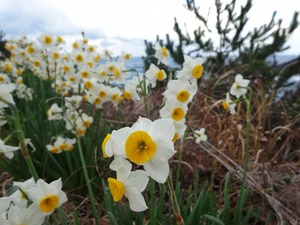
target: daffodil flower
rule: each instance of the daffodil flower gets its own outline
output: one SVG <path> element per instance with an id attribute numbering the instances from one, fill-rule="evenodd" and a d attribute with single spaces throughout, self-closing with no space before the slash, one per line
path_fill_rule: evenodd
<path id="1" fill-rule="evenodd" d="M 167 89 L 163 94 L 168 102 L 172 102 L 177 101 L 184 104 L 188 104 L 196 93 L 198 88 L 196 82 L 190 82 L 187 80 L 172 80 L 168 82 Z"/>
<path id="2" fill-rule="evenodd" d="M 238 98 L 243 95 L 247 93 L 247 88 L 250 82 L 250 80 L 244 79 L 243 80 L 243 76 L 241 74 L 237 74 L 235 78 L 235 82 L 232 85 L 230 90 L 230 94 L 231 94 L 237 97 Z"/>
<path id="3" fill-rule="evenodd" d="M 156 43 L 155 48 L 155 53 L 154 57 L 158 59 L 157 65 L 158 64 L 162 63 L 166 65 L 167 65 L 168 52 L 166 48 L 167 47 L 163 47 L 158 43 Z"/>
<path id="4" fill-rule="evenodd" d="M 56 208 L 60 206 L 67 201 L 67 197 L 65 193 L 61 190 L 62 186 L 61 178 L 52 182 L 49 184 L 44 181 L 45 180 L 39 179 L 34 187 L 28 191 L 28 196 L 36 205 L 37 203 L 39 211 L 47 215 L 51 214 Z"/>
<path id="5" fill-rule="evenodd" d="M 129 160 L 135 164 L 142 165 L 146 171 L 150 176 L 152 178 L 159 183 L 164 183 L 169 175 L 169 166 L 168 161 L 176 152 L 174 149 L 174 145 L 172 141 L 175 134 L 175 128 L 172 120 L 167 118 L 159 119 L 152 122 L 152 121 L 146 118 L 140 117 L 134 125 L 129 129 L 123 130 L 122 135 L 119 139 L 114 141 L 116 145 L 115 146 L 116 149 L 122 149 Z"/>
<path id="6" fill-rule="evenodd" d="M 161 117 L 164 118 L 170 118 L 174 120 L 175 122 L 179 122 L 184 123 L 185 121 L 185 116 L 187 112 L 188 108 L 187 105 L 185 105 L 180 102 L 166 102 L 166 104 L 159 112 Z"/>
<path id="7" fill-rule="evenodd" d="M 229 93 L 226 93 L 226 100 L 222 102 L 222 105 L 225 110 L 229 109 L 230 113 L 230 114 L 234 114 L 236 113 L 235 106 L 236 108 L 236 103 L 230 99 L 230 97 Z"/>
<path id="8" fill-rule="evenodd" d="M 200 79 L 202 76 L 203 72 L 203 68 L 202 63 L 203 65 L 203 59 L 198 57 L 194 59 L 186 55 L 184 55 L 184 60 L 185 60 L 183 64 L 183 69 L 177 74 L 177 78 L 180 80 L 187 80 L 191 81 L 195 79 Z"/>
<path id="9" fill-rule="evenodd" d="M 12 159 L 14 156 L 13 151 L 19 150 L 21 148 L 19 147 L 12 147 L 14 146 L 5 145 L 5 144 L 0 137 L 0 153 L 4 153 L 4 154 L 7 158 Z"/>
<path id="10" fill-rule="evenodd" d="M 150 80 L 151 86 L 153 88 L 157 87 L 156 86 L 157 79 L 159 81 L 165 80 L 164 79 L 167 77 L 165 71 L 159 68 L 153 64 L 151 64 L 149 68 L 145 73 L 146 78 Z"/>
<path id="11" fill-rule="evenodd" d="M 138 212 L 146 210 L 148 208 L 145 202 L 145 200 L 141 193 L 143 191 L 144 191 L 148 183 L 149 179 L 148 175 L 145 171 L 141 170 L 131 171 L 131 167 L 124 167 L 117 171 L 117 178 L 108 178 L 109 188 L 115 202 L 117 202 L 121 200 L 123 196 L 127 197 L 129 201 L 130 210 Z"/>

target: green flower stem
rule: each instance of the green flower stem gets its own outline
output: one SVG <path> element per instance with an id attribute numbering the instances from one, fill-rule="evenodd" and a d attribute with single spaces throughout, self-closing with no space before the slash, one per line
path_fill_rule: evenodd
<path id="1" fill-rule="evenodd" d="M 26 145 L 25 140 L 24 133 L 22 129 L 20 118 L 20 116 L 18 110 L 15 106 L 11 107 L 14 109 L 15 114 L 15 118 L 14 123 L 15 121 L 15 127 L 18 132 L 18 140 L 20 144 L 20 149 L 23 156 L 25 160 L 30 173 L 36 182 L 39 178 L 39 177 L 32 160 Z"/>
<path id="2" fill-rule="evenodd" d="M 236 219 L 233 224 L 239 224 L 242 212 L 242 203 L 244 198 L 245 186 L 245 182 L 247 174 L 249 157 L 250 139 L 251 118 L 251 103 L 252 91 L 250 88 L 250 91 L 249 98 L 244 97 L 244 99 L 246 103 L 246 134 L 245 151 L 244 168 L 242 181 L 240 195 L 237 207 L 238 218 L 237 216 Z"/>
<path id="3" fill-rule="evenodd" d="M 169 192 L 169 194 L 171 201 L 173 211 L 174 215 L 177 225 L 183 225 L 184 223 L 178 203 L 177 198 L 175 194 L 175 193 L 172 181 L 170 176 L 168 176 L 165 186 Z"/>
<path id="4" fill-rule="evenodd" d="M 90 181 L 90 179 L 87 170 L 86 164 L 84 158 L 83 152 L 80 140 L 81 139 L 77 138 L 77 142 L 80 156 L 81 163 L 83 168 L 83 171 L 86 182 L 92 207 L 93 214 L 95 221 L 96 225 L 100 225 L 99 224 L 96 207 L 95 202 L 94 194 L 92 188 Z"/>

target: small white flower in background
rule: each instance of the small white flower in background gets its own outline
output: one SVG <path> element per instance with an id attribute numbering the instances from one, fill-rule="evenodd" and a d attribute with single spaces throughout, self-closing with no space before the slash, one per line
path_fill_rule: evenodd
<path id="1" fill-rule="evenodd" d="M 222 105 L 225 110 L 229 109 L 230 113 L 230 114 L 234 114 L 236 113 L 235 106 L 236 108 L 236 103 L 233 103 L 235 102 L 231 100 L 230 97 L 229 93 L 227 93 L 226 96 L 226 100 L 222 102 Z"/>
<path id="2" fill-rule="evenodd" d="M 12 96 L 11 92 L 15 90 L 16 87 L 15 84 L 0 84 L 0 108 L 4 108 L 8 107 L 8 104 L 6 103 L 9 103 L 13 105 L 15 105 L 15 103 Z"/>
<path id="3" fill-rule="evenodd" d="M 239 74 L 235 76 L 235 81 L 232 85 L 230 90 L 230 94 L 231 94 L 237 97 L 238 98 L 243 95 L 247 93 L 247 88 L 250 82 L 250 80 L 244 79 L 243 80 L 243 76 L 240 74 Z"/>
<path id="4" fill-rule="evenodd" d="M 160 47 L 162 46 L 158 43 L 156 43 L 155 48 L 155 53 L 154 57 L 158 59 L 157 65 L 159 65 L 161 63 L 165 64 L 166 66 L 167 64 L 168 53 L 166 47 Z"/>
<path id="5" fill-rule="evenodd" d="M 157 79 L 159 81 L 165 80 L 164 79 L 167 77 L 165 71 L 159 68 L 153 64 L 151 64 L 149 68 L 145 73 L 146 78 L 149 79 L 151 84 L 152 88 L 155 88 L 156 86 Z"/>
<path id="6" fill-rule="evenodd" d="M 1 138 L 0 141 L 0 153 L 4 153 L 4 154 L 7 158 L 12 159 L 14 156 L 13 151 L 19 150 L 20 147 L 16 147 L 5 145 L 5 144 L 2 140 Z"/>
<path id="7" fill-rule="evenodd" d="M 58 103 L 53 103 L 55 104 L 52 104 L 50 108 L 47 111 L 48 120 L 59 120 L 63 119 L 63 114 L 62 116 L 63 110 L 56 104 Z"/>
<path id="8" fill-rule="evenodd" d="M 205 128 L 202 128 L 199 130 L 194 131 L 194 136 L 196 139 L 195 141 L 198 145 L 201 141 L 205 142 L 203 141 L 207 141 L 207 136 L 205 134 Z"/>
<path id="9" fill-rule="evenodd" d="M 124 89 L 123 95 L 125 99 L 129 100 L 138 101 L 140 100 L 140 97 L 138 93 L 137 94 L 137 89 L 136 85 L 130 83 L 126 83 Z"/>
<path id="10" fill-rule="evenodd" d="M 52 182 L 49 184 L 44 181 L 45 180 L 39 179 L 34 187 L 29 190 L 28 193 L 29 198 L 33 201 L 33 203 L 38 205 L 38 209 L 45 215 L 49 215 L 57 208 L 67 201 L 67 197 L 65 193 L 61 190 L 62 186 L 61 178 Z"/>
<path id="11" fill-rule="evenodd" d="M 185 105 L 180 102 L 175 102 L 177 101 L 172 102 L 168 101 L 163 108 L 160 109 L 159 113 L 162 118 L 171 118 L 176 122 L 184 123 L 185 121 L 185 116 L 187 112 L 188 108 L 187 105 Z"/>
<path id="12" fill-rule="evenodd" d="M 130 210 L 138 212 L 146 210 L 148 208 L 145 202 L 145 200 L 141 192 L 144 191 L 149 181 L 149 178 L 147 172 L 142 170 L 138 170 L 131 172 L 131 166 L 127 167 L 123 167 L 117 170 L 117 179 L 113 178 L 108 178 L 109 188 L 115 202 L 120 201 L 124 195 L 129 199 Z"/>

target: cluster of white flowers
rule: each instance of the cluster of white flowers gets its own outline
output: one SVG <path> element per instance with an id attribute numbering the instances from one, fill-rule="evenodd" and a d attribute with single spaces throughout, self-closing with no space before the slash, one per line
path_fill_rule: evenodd
<path id="1" fill-rule="evenodd" d="M 116 172 L 116 178 L 108 178 L 109 188 L 115 201 L 120 201 L 124 195 L 129 199 L 130 208 L 134 211 L 142 211 L 148 208 L 141 193 L 146 187 L 150 177 L 158 183 L 165 183 L 169 174 L 170 169 L 168 161 L 176 152 L 174 148 L 174 142 L 182 137 L 186 129 L 185 118 L 188 109 L 188 105 L 192 100 L 197 91 L 197 81 L 202 75 L 203 70 L 202 65 L 202 60 L 199 58 L 193 59 L 185 55 L 185 62 L 182 69 L 177 75 L 177 79 L 169 81 L 166 90 L 163 94 L 165 98 L 165 105 L 160 111 L 160 118 L 154 121 L 141 117 L 130 127 L 124 127 L 107 135 L 103 142 L 102 147 L 104 157 L 114 157 L 109 167 Z M 161 81 L 166 78 L 166 73 L 152 63 L 145 73 L 145 77 L 149 80 L 147 87 L 150 83 L 153 89 L 156 85 L 156 81 Z M 166 49 L 157 44 L 155 57 L 161 62 L 166 64 L 166 59 L 168 55 Z M 132 163 L 142 166 L 144 170 L 140 170 L 132 171 Z"/>
<path id="2" fill-rule="evenodd" d="M 40 179 L 36 182 L 32 178 L 22 182 L 14 182 L 13 186 L 17 187 L 17 190 L 9 196 L 0 198 L 0 225 L 17 225 L 21 224 L 40 225 L 44 222 L 46 216 L 52 214 L 54 210 L 60 206 L 67 201 L 67 196 L 62 190 L 62 183 L 60 179 L 54 181 L 48 184 L 44 180 Z"/>

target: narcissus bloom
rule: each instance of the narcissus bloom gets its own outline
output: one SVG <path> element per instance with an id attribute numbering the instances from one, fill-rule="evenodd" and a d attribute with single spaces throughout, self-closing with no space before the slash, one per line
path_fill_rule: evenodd
<path id="1" fill-rule="evenodd" d="M 158 63 L 157 64 L 159 65 L 161 63 L 165 64 L 166 66 L 167 64 L 168 53 L 166 47 L 162 47 L 159 43 L 156 43 L 155 48 L 155 53 L 154 57 L 158 59 Z"/>
<path id="2" fill-rule="evenodd" d="M 34 187 L 28 191 L 28 195 L 29 197 L 33 202 L 34 203 L 38 205 L 38 210 L 47 215 L 51 214 L 56 208 L 60 206 L 67 201 L 67 197 L 65 193 L 61 190 L 62 186 L 61 178 L 55 181 L 54 181 L 49 184 L 44 181 L 45 180 L 39 179 Z"/>
<path id="3" fill-rule="evenodd" d="M 222 105 L 225 110 L 229 109 L 230 113 L 230 114 L 234 114 L 236 113 L 235 106 L 236 108 L 236 103 L 230 99 L 230 96 L 228 92 L 226 95 L 226 100 L 222 102 Z"/>
<path id="4" fill-rule="evenodd" d="M 238 98 L 243 95 L 246 94 L 248 89 L 247 88 L 250 82 L 250 80 L 244 79 L 243 80 L 243 76 L 240 74 L 239 74 L 235 76 L 235 81 L 232 85 L 230 90 L 230 94 L 231 94 L 237 97 Z"/>
<path id="5" fill-rule="evenodd" d="M 179 102 L 167 102 L 167 103 L 159 112 L 161 117 L 164 118 L 170 118 L 174 120 L 175 122 L 179 122 L 184 123 L 185 121 L 185 116 L 187 112 L 188 108 L 187 106 Z"/>
<path id="6" fill-rule="evenodd" d="M 140 117 L 136 123 L 130 128 L 122 131 L 122 136 L 117 139 L 120 141 L 114 141 L 115 145 L 114 149 L 122 149 L 128 159 L 138 165 L 142 165 L 146 171 L 153 179 L 159 183 L 164 183 L 169 175 L 169 166 L 168 161 L 176 152 L 174 149 L 174 145 L 172 141 L 175 134 L 175 128 L 172 120 L 166 118 L 157 120 L 152 122 L 152 121 L 146 118 L 142 118 Z"/>
<path id="7" fill-rule="evenodd" d="M 167 89 L 164 93 L 163 95 L 165 96 L 168 102 L 172 102 L 177 101 L 184 104 L 188 104 L 192 99 L 195 94 L 196 94 L 197 90 L 197 83 L 195 82 L 190 82 L 186 80 L 172 80 L 168 82 Z"/>
<path id="8" fill-rule="evenodd" d="M 20 147 L 16 147 L 5 145 L 5 144 L 0 137 L 0 154 L 3 153 L 4 153 L 4 154 L 7 158 L 12 159 L 14 155 L 13 152 L 14 151 L 19 150 Z"/>
<path id="9" fill-rule="evenodd" d="M 124 167 L 117 171 L 117 179 L 113 178 L 108 178 L 109 188 L 115 202 L 120 201 L 124 195 L 129 199 L 130 210 L 138 212 L 146 210 L 148 208 L 145 202 L 145 200 L 141 193 L 141 192 L 145 190 L 149 180 L 148 174 L 142 170 L 138 170 L 131 172 L 131 167 Z M 125 172 L 121 170 L 126 170 Z"/>
<path id="10" fill-rule="evenodd" d="M 156 86 L 157 79 L 159 81 L 165 80 L 164 79 L 166 78 L 166 74 L 164 70 L 160 69 L 156 66 L 153 64 L 151 64 L 149 68 L 145 73 L 146 78 L 149 79 L 151 84 L 152 88 L 155 88 Z"/>
<path id="11" fill-rule="evenodd" d="M 195 141 L 198 145 L 201 141 L 205 142 L 203 141 L 207 141 L 207 136 L 205 134 L 205 128 L 202 128 L 199 130 L 194 131 L 194 136 L 196 139 Z"/>
<path id="12" fill-rule="evenodd" d="M 57 103 L 53 103 L 55 104 L 52 104 L 50 108 L 47 110 L 47 114 L 48 120 L 59 120 L 63 119 L 63 110 L 59 107 Z"/>
<path id="13" fill-rule="evenodd" d="M 202 63 L 203 65 L 203 59 L 198 57 L 194 59 L 186 55 L 184 55 L 184 60 L 185 60 L 183 64 L 183 69 L 177 74 L 177 78 L 180 80 L 189 80 L 198 79 L 202 77 L 203 72 L 203 68 Z"/>

